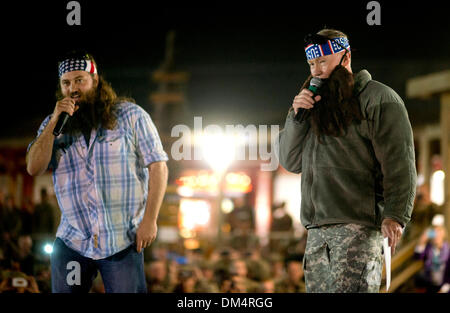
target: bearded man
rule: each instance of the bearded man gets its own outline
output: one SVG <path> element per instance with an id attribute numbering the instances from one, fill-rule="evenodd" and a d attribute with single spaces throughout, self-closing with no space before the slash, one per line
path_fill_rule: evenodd
<path id="1" fill-rule="evenodd" d="M 300 92 L 294 99 L 286 120 L 284 129 L 280 133 L 280 163 L 286 170 L 301 174 L 301 223 L 308 229 L 307 242 L 303 263 L 307 292 L 379 292 L 382 268 L 382 239 L 386 236 L 393 253 L 411 216 L 416 186 L 415 156 L 412 131 L 405 106 L 401 98 L 389 87 L 372 79 L 368 71 L 363 70 L 356 74 L 352 74 L 350 45 L 347 36 L 338 30 L 324 29 L 305 38 L 305 50 L 311 74 Z M 321 79 L 322 85 L 317 95 L 307 88 L 312 77 Z M 299 113 L 303 118 L 296 118 Z"/>
<path id="2" fill-rule="evenodd" d="M 39 128 L 37 138 L 29 145 L 26 158 L 29 175 L 42 175 L 48 168 L 53 171 L 54 190 L 61 210 L 61 221 L 57 231 L 51 261 L 52 292 L 89 292 L 96 274 L 100 271 L 106 292 L 147 292 L 144 269 L 143 250 L 155 240 L 157 232 L 157 218 L 167 184 L 168 171 L 166 165 L 167 157 L 156 129 L 148 113 L 131 101 L 117 96 L 110 85 L 97 72 L 97 65 L 91 55 L 74 52 L 64 58 L 59 64 L 59 89 L 57 93 L 58 100 L 52 114 L 45 119 Z M 54 136 L 54 130 L 62 111 L 71 116 L 60 135 Z"/>

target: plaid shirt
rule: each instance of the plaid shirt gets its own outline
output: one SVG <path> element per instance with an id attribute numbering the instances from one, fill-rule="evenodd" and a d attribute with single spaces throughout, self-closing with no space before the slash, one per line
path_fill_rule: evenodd
<path id="1" fill-rule="evenodd" d="M 86 257 L 100 259 L 108 257 L 126 248 L 135 242 L 135 234 L 144 214 L 148 190 L 148 165 L 153 162 L 169 160 L 164 151 L 157 131 L 148 113 L 136 104 L 126 102 L 119 104 L 117 127 L 112 130 L 102 129 L 92 130 L 90 143 L 88 147 L 82 134 L 77 137 L 63 134 L 55 139 L 49 169 L 53 169 L 53 181 L 56 195 L 61 212 L 61 221 L 56 234 L 69 247 Z M 48 116 L 41 125 L 38 131 L 39 136 L 52 116 Z M 36 139 L 27 147 L 30 148 Z"/>

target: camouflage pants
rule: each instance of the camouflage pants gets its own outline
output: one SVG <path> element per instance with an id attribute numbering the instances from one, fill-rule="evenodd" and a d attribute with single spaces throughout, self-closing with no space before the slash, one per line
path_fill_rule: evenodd
<path id="1" fill-rule="evenodd" d="M 307 242 L 303 264 L 307 292 L 318 293 L 322 292 L 333 293 L 379 292 L 380 287 L 383 261 L 382 256 L 382 235 L 380 231 L 356 224 L 338 224 L 324 226 L 308 230 Z"/>

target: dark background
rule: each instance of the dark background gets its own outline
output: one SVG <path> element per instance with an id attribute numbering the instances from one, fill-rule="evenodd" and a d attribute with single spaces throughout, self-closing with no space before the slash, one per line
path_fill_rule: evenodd
<path id="1" fill-rule="evenodd" d="M 292 4 L 288 2 L 210 2 L 206 4 L 191 1 L 178 4 L 174 2 L 132 1 L 111 2 L 103 1 L 81 1 L 81 26 L 67 26 L 67 1 L 52 2 L 36 1 L 27 4 L 18 1 L 3 11 L 2 29 L 3 73 L 7 83 L 2 84 L 2 109 L 0 124 L 0 137 L 34 137 L 41 121 L 52 112 L 55 104 L 55 90 L 58 82 L 57 71 L 58 56 L 73 48 L 85 48 L 96 57 L 100 71 L 119 94 L 135 98 L 139 104 L 151 112 L 150 93 L 157 88 L 150 78 L 151 72 L 158 68 L 163 59 L 167 31 L 176 30 L 175 59 L 177 69 L 189 72 L 191 76 L 187 91 L 189 117 L 185 124 L 192 125 L 194 116 L 203 116 L 203 126 L 209 123 L 230 124 L 283 124 L 286 113 L 303 82 L 309 73 L 303 49 L 303 37 L 310 32 L 316 32 L 325 26 L 341 30 L 349 36 L 352 53 L 352 66 L 354 73 L 365 68 L 372 74 L 373 79 L 383 82 L 396 90 L 405 101 L 413 126 L 439 121 L 439 102 L 437 96 L 427 100 L 407 99 L 405 93 L 406 81 L 410 78 L 450 68 L 450 16 L 443 2 L 429 0 L 425 3 L 381 1 L 381 26 L 369 26 L 366 21 L 368 1 L 311 1 Z"/>

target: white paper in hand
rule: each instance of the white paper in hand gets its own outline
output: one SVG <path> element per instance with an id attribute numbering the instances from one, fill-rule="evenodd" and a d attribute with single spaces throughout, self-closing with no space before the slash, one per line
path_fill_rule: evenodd
<path id="1" fill-rule="evenodd" d="M 391 280 L 391 249 L 389 246 L 388 242 L 388 238 L 386 236 L 383 241 L 383 251 L 385 258 L 385 263 L 386 283 L 386 293 L 389 289 Z"/>

